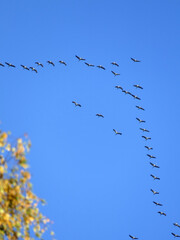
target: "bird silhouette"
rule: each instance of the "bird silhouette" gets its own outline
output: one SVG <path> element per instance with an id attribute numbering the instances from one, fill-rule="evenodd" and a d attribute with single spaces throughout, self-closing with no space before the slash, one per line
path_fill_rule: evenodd
<path id="1" fill-rule="evenodd" d="M 115 66 L 119 67 L 119 65 L 115 62 L 110 63 Z"/>
<path id="2" fill-rule="evenodd" d="M 102 69 L 105 70 L 105 67 L 101 66 L 103 65 L 98 65 L 97 67 Z"/>
<path id="3" fill-rule="evenodd" d="M 115 86 L 115 88 L 120 89 L 123 91 L 123 88 L 120 86 Z"/>
<path id="4" fill-rule="evenodd" d="M 115 71 L 110 71 L 112 72 L 114 76 L 117 76 L 121 74 L 118 73 L 113 72 Z"/>
<path id="5" fill-rule="evenodd" d="M 51 66 L 55 66 L 55 64 L 51 61 L 48 60 L 47 63 L 53 65 Z"/>
<path id="6" fill-rule="evenodd" d="M 171 234 L 175 237 L 180 237 L 180 235 L 179 235 L 172 233 Z"/>
<path id="7" fill-rule="evenodd" d="M 132 61 L 136 62 L 140 62 L 142 61 L 132 58 L 131 59 Z"/>
<path id="8" fill-rule="evenodd" d="M 166 215 L 166 213 L 159 211 L 157 212 L 161 215 L 167 216 Z"/>
<path id="9" fill-rule="evenodd" d="M 131 235 L 128 236 L 133 239 L 138 239 L 138 238 Z"/>
<path id="10" fill-rule="evenodd" d="M 10 67 L 11 67 L 15 68 L 16 66 L 10 63 L 6 62 L 4 63 L 9 66 Z"/>
<path id="11" fill-rule="evenodd" d="M 138 128 L 144 132 L 150 132 L 150 131 L 144 128 Z"/>
<path id="12" fill-rule="evenodd" d="M 24 65 L 23 65 L 21 65 L 22 68 L 28 70 L 30 69 L 26 66 Z"/>
<path id="13" fill-rule="evenodd" d="M 141 110 L 145 111 L 145 109 L 139 106 L 137 106 L 135 107 Z"/>
<path id="14" fill-rule="evenodd" d="M 81 104 L 78 103 L 74 101 L 71 102 L 75 104 L 75 106 L 81 107 Z"/>
<path id="15" fill-rule="evenodd" d="M 114 131 L 116 135 L 122 135 L 122 133 L 117 131 L 114 129 L 112 130 Z"/>
<path id="16" fill-rule="evenodd" d="M 151 193 L 152 191 L 154 195 L 159 194 L 159 192 L 153 190 L 153 189 L 149 189 L 151 190 Z"/>
<path id="17" fill-rule="evenodd" d="M 39 62 L 35 62 L 35 64 L 37 64 L 39 66 L 43 67 L 43 64 Z"/>
<path id="18" fill-rule="evenodd" d="M 132 95 L 131 94 L 129 91 L 124 90 L 121 91 L 124 92 L 126 94 Z"/>
<path id="19" fill-rule="evenodd" d="M 97 112 L 96 116 L 104 118 L 105 117 L 101 114 L 98 114 Z"/>
<path id="20" fill-rule="evenodd" d="M 92 64 L 88 64 L 90 63 L 85 62 L 86 65 L 90 67 L 94 67 L 94 65 Z"/>
<path id="21" fill-rule="evenodd" d="M 146 155 L 150 158 L 154 158 L 155 160 L 156 157 L 152 155 L 148 154 Z"/>
<path id="22" fill-rule="evenodd" d="M 151 174 L 150 176 L 155 180 L 160 180 L 160 178 L 155 176 Z"/>
<path id="23" fill-rule="evenodd" d="M 164 206 L 162 204 L 154 201 L 152 202 L 157 206 Z"/>
<path id="24" fill-rule="evenodd" d="M 140 100 L 142 99 L 137 96 L 132 94 L 130 95 L 135 99 Z"/>
<path id="25" fill-rule="evenodd" d="M 138 118 L 135 118 L 141 123 L 145 123 L 147 121 L 143 120 L 142 120 Z"/>
<path id="26" fill-rule="evenodd" d="M 158 165 L 154 164 L 151 162 L 149 163 L 154 167 L 152 168 L 156 167 L 154 168 L 160 168 Z"/>
<path id="27" fill-rule="evenodd" d="M 141 89 L 143 89 L 143 87 L 139 85 L 132 85 L 135 87 Z"/>
<path id="28" fill-rule="evenodd" d="M 180 225 L 177 223 L 173 223 L 173 225 L 180 228 Z"/>
<path id="29" fill-rule="evenodd" d="M 145 148 L 149 150 L 153 150 L 153 148 L 152 147 L 144 146 Z"/>
<path id="30" fill-rule="evenodd" d="M 151 138 L 150 137 L 142 136 L 142 138 L 144 138 L 146 140 L 151 140 Z"/>
<path id="31" fill-rule="evenodd" d="M 63 64 L 63 65 L 67 66 L 66 62 L 60 60 L 59 63 Z"/>
<path id="32" fill-rule="evenodd" d="M 80 61 L 82 61 L 87 60 L 76 55 L 74 56 Z"/>
<path id="33" fill-rule="evenodd" d="M 39 72 L 33 67 L 30 67 L 31 70 L 37 73 Z"/>
<path id="34" fill-rule="evenodd" d="M 0 63 L 0 66 L 4 67 L 4 64 Z"/>

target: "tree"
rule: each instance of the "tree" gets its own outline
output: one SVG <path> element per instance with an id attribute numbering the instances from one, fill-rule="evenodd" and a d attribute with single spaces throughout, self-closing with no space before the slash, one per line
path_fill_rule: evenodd
<path id="1" fill-rule="evenodd" d="M 14 240 L 21 239 L 28 240 L 32 240 L 36 238 L 43 239 L 42 237 L 48 228 L 49 224 L 52 223 L 49 218 L 45 217 L 39 210 L 39 204 L 45 204 L 45 201 L 34 194 L 32 190 L 32 185 L 30 181 L 31 175 L 28 169 L 29 167 L 26 156 L 30 149 L 31 143 L 26 133 L 22 138 L 16 139 L 13 144 L 9 139 L 10 132 L 0 132 L 0 239 Z M 52 231 L 51 233 L 52 237 L 54 234 Z"/>

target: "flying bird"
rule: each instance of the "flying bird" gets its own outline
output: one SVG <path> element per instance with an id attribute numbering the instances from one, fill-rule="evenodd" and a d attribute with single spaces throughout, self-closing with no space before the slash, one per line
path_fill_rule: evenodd
<path id="1" fill-rule="evenodd" d="M 151 138 L 150 137 L 142 136 L 142 138 L 144 138 L 146 140 L 151 140 Z"/>
<path id="2" fill-rule="evenodd" d="M 175 237 L 180 237 L 180 235 L 179 235 L 172 233 L 171 234 Z"/>
<path id="3" fill-rule="evenodd" d="M 105 117 L 101 114 L 98 114 L 97 112 L 96 116 L 104 118 Z"/>
<path id="4" fill-rule="evenodd" d="M 103 65 L 98 65 L 97 67 L 102 69 L 105 70 L 105 67 L 101 66 Z"/>
<path id="5" fill-rule="evenodd" d="M 166 215 L 166 213 L 159 211 L 157 212 L 161 215 L 167 216 Z"/>
<path id="6" fill-rule="evenodd" d="M 157 206 L 163 206 L 163 205 L 157 202 L 153 201 L 153 203 Z"/>
<path id="7" fill-rule="evenodd" d="M 60 60 L 59 63 L 64 64 L 66 66 L 67 66 L 66 62 Z"/>
<path id="8" fill-rule="evenodd" d="M 4 67 L 4 64 L 0 63 L 0 66 Z"/>
<path id="9" fill-rule="evenodd" d="M 51 61 L 48 60 L 47 63 L 53 65 L 51 66 L 55 66 L 55 64 Z"/>
<path id="10" fill-rule="evenodd" d="M 145 146 L 145 148 L 147 148 L 149 150 L 153 150 L 153 148 L 151 147 Z"/>
<path id="11" fill-rule="evenodd" d="M 115 66 L 119 67 L 119 65 L 115 62 L 110 63 Z"/>
<path id="12" fill-rule="evenodd" d="M 139 85 L 132 85 L 135 87 L 141 89 L 142 89 L 144 88 Z"/>
<path id="13" fill-rule="evenodd" d="M 139 106 L 137 106 L 135 107 L 141 110 L 145 111 L 145 109 Z"/>
<path id="14" fill-rule="evenodd" d="M 152 191 L 154 195 L 157 194 L 159 194 L 159 192 L 152 190 L 154 189 L 149 189 L 151 190 L 151 193 Z"/>
<path id="15" fill-rule="evenodd" d="M 87 60 L 85 59 L 80 57 L 76 55 L 75 56 L 79 61 L 83 60 L 81 61 Z"/>
<path id="16" fill-rule="evenodd" d="M 133 97 L 134 97 L 134 99 L 140 100 L 142 99 L 137 96 L 132 94 L 130 95 Z"/>
<path id="17" fill-rule="evenodd" d="M 39 62 L 35 62 L 35 64 L 37 64 L 39 66 L 43 67 L 43 64 Z"/>
<path id="18" fill-rule="evenodd" d="M 75 106 L 81 107 L 81 104 L 78 103 L 74 101 L 71 102 L 75 104 Z"/>
<path id="19" fill-rule="evenodd" d="M 155 176 L 151 174 L 150 176 L 155 180 L 160 180 L 160 178 Z"/>
<path id="20" fill-rule="evenodd" d="M 117 131 L 114 129 L 112 130 L 114 131 L 116 135 L 122 135 L 122 133 Z"/>
<path id="21" fill-rule="evenodd" d="M 22 65 L 20 66 L 24 69 L 28 70 L 30 69 L 26 66 Z"/>
<path id="22" fill-rule="evenodd" d="M 150 163 L 151 165 L 156 168 L 160 168 L 158 165 L 154 164 L 151 162 Z"/>
<path id="23" fill-rule="evenodd" d="M 135 118 L 141 123 L 145 123 L 147 121 L 143 120 L 142 120 L 138 118 Z"/>
<path id="24" fill-rule="evenodd" d="M 115 75 L 113 76 L 117 76 L 121 74 L 118 73 L 113 72 L 115 71 L 110 71 Z"/>
<path id="25" fill-rule="evenodd" d="M 136 62 L 140 62 L 142 61 L 132 58 L 131 59 L 132 61 Z"/>
<path id="26" fill-rule="evenodd" d="M 150 158 L 154 158 L 155 160 L 156 157 L 152 155 L 148 154 L 146 155 Z"/>
<path id="27" fill-rule="evenodd" d="M 126 94 L 132 95 L 131 94 L 129 91 L 124 90 L 121 91 L 124 92 Z"/>
<path id="28" fill-rule="evenodd" d="M 173 225 L 180 228 L 180 225 L 177 223 L 173 223 Z"/>
<path id="29" fill-rule="evenodd" d="M 33 67 L 30 67 L 31 70 L 37 73 L 39 72 Z"/>
<path id="30" fill-rule="evenodd" d="M 120 89 L 123 91 L 123 88 L 120 86 L 115 86 L 115 88 Z"/>
<path id="31" fill-rule="evenodd" d="M 150 132 L 150 131 L 144 128 L 138 128 L 144 132 Z"/>
<path id="32" fill-rule="evenodd" d="M 15 65 L 14 65 L 10 63 L 6 62 L 4 63 L 10 67 L 14 67 L 15 69 Z"/>
<path id="33" fill-rule="evenodd" d="M 85 62 L 86 65 L 90 67 L 94 67 L 94 65 L 92 64 L 88 64 L 90 63 Z"/>
<path id="34" fill-rule="evenodd" d="M 128 236 L 133 239 L 138 239 L 138 238 L 131 235 Z"/>

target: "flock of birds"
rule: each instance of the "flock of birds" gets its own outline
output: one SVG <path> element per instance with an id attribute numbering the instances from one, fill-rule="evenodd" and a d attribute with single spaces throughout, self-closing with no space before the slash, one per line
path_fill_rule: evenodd
<path id="1" fill-rule="evenodd" d="M 140 100 L 142 99 L 126 90 L 125 90 L 120 86 L 115 86 L 116 89 L 120 89 L 123 93 L 127 94 L 133 97 L 135 99 Z M 152 159 L 156 159 L 156 157 L 148 153 L 147 156 L 150 160 L 150 165 L 154 168 L 158 169 L 161 167 L 159 166 L 152 162 L 151 163 Z M 96 66 L 95 65 L 87 63 L 85 58 L 82 58 L 76 55 L 75 56 L 79 61 L 83 61 L 88 67 L 94 67 Z M 30 69 L 35 72 L 38 73 L 37 68 L 33 67 L 32 66 L 28 67 L 24 65 L 20 65 L 22 68 L 29 71 Z M 15 68 L 16 66 L 10 63 L 6 62 L 4 64 L 0 62 L 0 66 L 3 67 L 6 65 L 9 67 Z M 148 129 L 140 127 L 139 129 L 144 133 L 148 133 L 150 132 Z M 137 117 L 136 119 L 140 124 L 145 123 L 146 123 L 146 121 Z M 82 107 L 81 104 L 76 102 L 77 101 L 72 101 L 72 102 L 75 106 L 76 107 Z M 142 134 L 142 138 L 146 141 L 151 140 L 151 137 L 148 137 Z M 162 216 L 167 216 L 167 214 L 166 213 L 162 211 L 158 211 L 157 213 Z M 43 64 L 39 62 L 35 62 L 36 66 L 39 67 L 44 67 L 44 65 Z M 155 190 L 151 189 L 150 190 L 153 194 L 154 195 L 159 195 L 159 192 Z M 164 205 L 158 202 L 154 201 L 153 202 L 156 206 L 161 207 Z M 160 180 L 160 178 L 152 174 L 150 176 L 155 180 Z M 143 107 L 136 105 L 136 108 L 139 110 L 146 111 Z M 135 84 L 137 85 L 133 85 L 135 88 L 143 90 L 142 86 Z M 104 118 L 104 114 L 97 113 L 96 116 L 100 118 Z M 117 131 L 118 130 L 114 129 L 113 130 L 116 135 L 122 135 L 122 133 Z M 145 148 L 149 151 L 153 150 L 153 148 L 149 146 L 146 145 Z M 97 65 L 96 67 L 100 68 L 101 69 L 106 70 L 106 68 L 105 67 L 101 65 Z M 47 61 L 47 63 L 55 67 L 55 63 L 51 61 Z M 67 63 L 61 60 L 60 59 L 59 63 L 64 65 L 67 66 Z M 141 62 L 141 61 L 134 58 L 131 58 L 132 61 L 138 63 L 136 62 Z M 117 67 L 119 67 L 119 63 L 113 62 L 111 64 Z M 111 71 L 114 76 L 119 76 L 120 74 L 113 71 Z M 180 235 L 176 234 L 172 232 L 171 234 L 176 238 L 176 237 L 180 237 Z M 138 238 L 129 234 L 130 239 L 138 239 Z M 177 223 L 173 223 L 174 226 L 180 228 L 180 225 Z"/>

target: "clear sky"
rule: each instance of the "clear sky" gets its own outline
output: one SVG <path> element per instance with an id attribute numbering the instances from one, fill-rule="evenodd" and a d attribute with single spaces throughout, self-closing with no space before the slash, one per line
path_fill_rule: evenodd
<path id="1" fill-rule="evenodd" d="M 180 86 L 179 62 L 180 48 L 180 0 L 151 1 L 137 0 L 70 0 L 8 1 L 2 0 L 0 6 L 1 35 L 0 40 L 1 51 L 0 62 L 11 62 L 17 68 L 0 67 L 1 110 L 0 115 L 2 129 L 11 131 L 15 138 L 27 132 L 32 140 L 32 149 L 28 157 L 31 167 L 32 179 L 35 193 L 49 203 L 43 210 L 44 214 L 53 220 L 56 238 L 60 240 L 110 240 L 122 240 L 129 239 L 129 233 L 143 240 L 164 240 L 173 239 L 170 232 L 180 233 L 180 229 L 174 227 L 173 222 L 180 222 L 180 196 L 179 192 L 180 174 L 179 148 L 180 98 L 179 92 Z M 154 169 L 150 166 L 145 145 L 153 146 L 151 154 L 157 157 L 152 162 L 159 165 L 161 169 Z M 106 70 L 88 67 L 76 59 L 75 55 L 86 58 L 88 63 L 105 66 Z M 21 69 L 20 64 L 35 67 L 35 61 L 43 62 L 45 68 L 37 67 L 38 73 Z M 115 88 L 116 84 L 140 97 L 141 102 Z M 143 134 L 138 127 L 144 127 L 150 130 L 150 133 Z M 121 137 L 114 134 L 113 128 L 123 133 Z M 131 57 L 141 59 L 140 63 L 131 62 Z M 144 89 L 134 89 L 133 84 L 140 84 Z M 153 139 L 146 142 L 141 135 L 149 136 Z M 151 188 L 161 193 L 155 196 L 150 192 Z M 160 177 L 160 181 L 151 179 L 150 174 Z M 47 59 L 55 62 L 55 67 L 47 64 Z M 81 108 L 72 105 L 73 100 L 81 104 Z M 120 73 L 122 75 L 114 77 L 110 70 Z M 138 123 L 136 117 L 146 120 L 146 123 Z M 152 201 L 163 203 L 162 207 L 155 206 Z M 163 210 L 168 216 L 160 216 L 157 212 Z M 61 65 L 58 60 L 67 61 L 67 66 Z M 111 61 L 116 61 L 120 67 L 110 65 Z M 104 114 L 104 119 L 96 117 L 97 113 Z M 136 109 L 136 105 L 142 106 L 146 111 Z"/>

